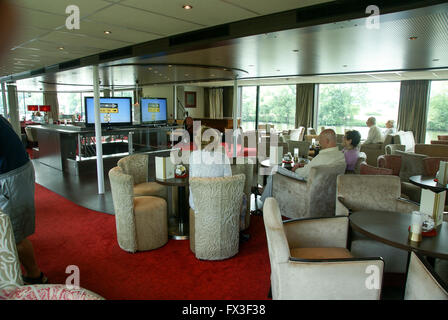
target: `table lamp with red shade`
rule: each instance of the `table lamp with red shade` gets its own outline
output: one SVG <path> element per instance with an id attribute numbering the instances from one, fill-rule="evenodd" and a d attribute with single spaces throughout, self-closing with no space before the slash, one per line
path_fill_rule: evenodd
<path id="1" fill-rule="evenodd" d="M 38 105 L 28 105 L 27 108 L 28 111 L 34 111 L 32 112 L 36 111 L 39 111 Z"/>

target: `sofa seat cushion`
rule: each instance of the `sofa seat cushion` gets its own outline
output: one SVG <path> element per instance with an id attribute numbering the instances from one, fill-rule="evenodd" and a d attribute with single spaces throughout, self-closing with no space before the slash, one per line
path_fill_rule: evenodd
<path id="1" fill-rule="evenodd" d="M 302 259 L 336 259 L 353 258 L 349 250 L 346 249 L 346 248 L 331 247 L 327 248 L 291 248 L 290 253 L 292 257 Z"/>
<path id="2" fill-rule="evenodd" d="M 134 196 L 138 197 L 139 196 L 155 196 L 163 198 L 166 198 L 167 191 L 165 186 L 160 184 L 156 182 L 143 182 L 145 183 L 136 184 L 134 187 Z"/>

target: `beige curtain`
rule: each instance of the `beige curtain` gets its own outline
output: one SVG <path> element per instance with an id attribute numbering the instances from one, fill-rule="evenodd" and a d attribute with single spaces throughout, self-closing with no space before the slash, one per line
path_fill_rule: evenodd
<path id="1" fill-rule="evenodd" d="M 48 115 L 49 120 L 52 117 L 53 121 L 57 121 L 59 118 L 59 107 L 58 103 L 57 92 L 53 92 L 45 91 L 43 95 L 45 105 L 49 105 L 51 106 L 51 110 Z"/>
<path id="2" fill-rule="evenodd" d="M 209 103 L 210 111 L 209 115 L 211 119 L 222 119 L 223 117 L 223 89 L 221 88 L 213 88 L 209 90 Z"/>
<path id="3" fill-rule="evenodd" d="M 295 128 L 299 128 L 301 126 L 308 128 L 313 126 L 313 118 L 314 102 L 315 88 L 315 84 L 309 83 L 311 84 L 297 84 L 296 91 L 296 107 Z"/>
<path id="4" fill-rule="evenodd" d="M 403 131 L 411 131 L 413 132 L 416 143 L 424 143 L 425 139 L 427 118 L 427 113 L 429 102 L 429 95 L 430 85 L 429 80 L 410 80 L 401 82 L 400 97 L 397 128 Z"/>

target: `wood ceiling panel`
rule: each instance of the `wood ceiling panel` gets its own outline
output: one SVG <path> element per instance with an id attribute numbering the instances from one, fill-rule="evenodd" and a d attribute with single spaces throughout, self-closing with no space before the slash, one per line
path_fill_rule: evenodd
<path id="1" fill-rule="evenodd" d="M 201 0 L 191 0 L 187 1 L 181 0 L 170 0 L 172 1 L 160 0 L 145 1 L 135 0 L 127 0 L 119 4 L 125 6 L 131 6 L 135 8 L 140 8 L 146 11 L 167 16 L 201 25 L 202 26 L 212 26 L 250 18 L 257 16 L 257 14 L 234 5 L 218 0 L 209 0 L 205 1 Z M 186 10 L 181 7 L 187 3 L 194 7 L 190 10 Z"/>
<path id="2" fill-rule="evenodd" d="M 104 23 L 116 26 L 133 29 L 145 32 L 149 32 L 160 36 L 164 36 L 191 31 L 201 27 L 195 24 L 166 17 L 132 8 L 120 6 L 112 6 L 97 13 L 89 17 L 90 20 Z"/>

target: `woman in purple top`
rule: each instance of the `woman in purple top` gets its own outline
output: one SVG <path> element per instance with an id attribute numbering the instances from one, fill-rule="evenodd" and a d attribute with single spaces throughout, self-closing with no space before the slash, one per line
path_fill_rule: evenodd
<path id="1" fill-rule="evenodd" d="M 344 154 L 347 165 L 346 172 L 354 172 L 359 155 L 358 145 L 360 144 L 361 136 L 359 132 L 355 130 L 350 130 L 352 131 L 347 131 L 344 137 L 344 149 L 342 150 Z"/>

